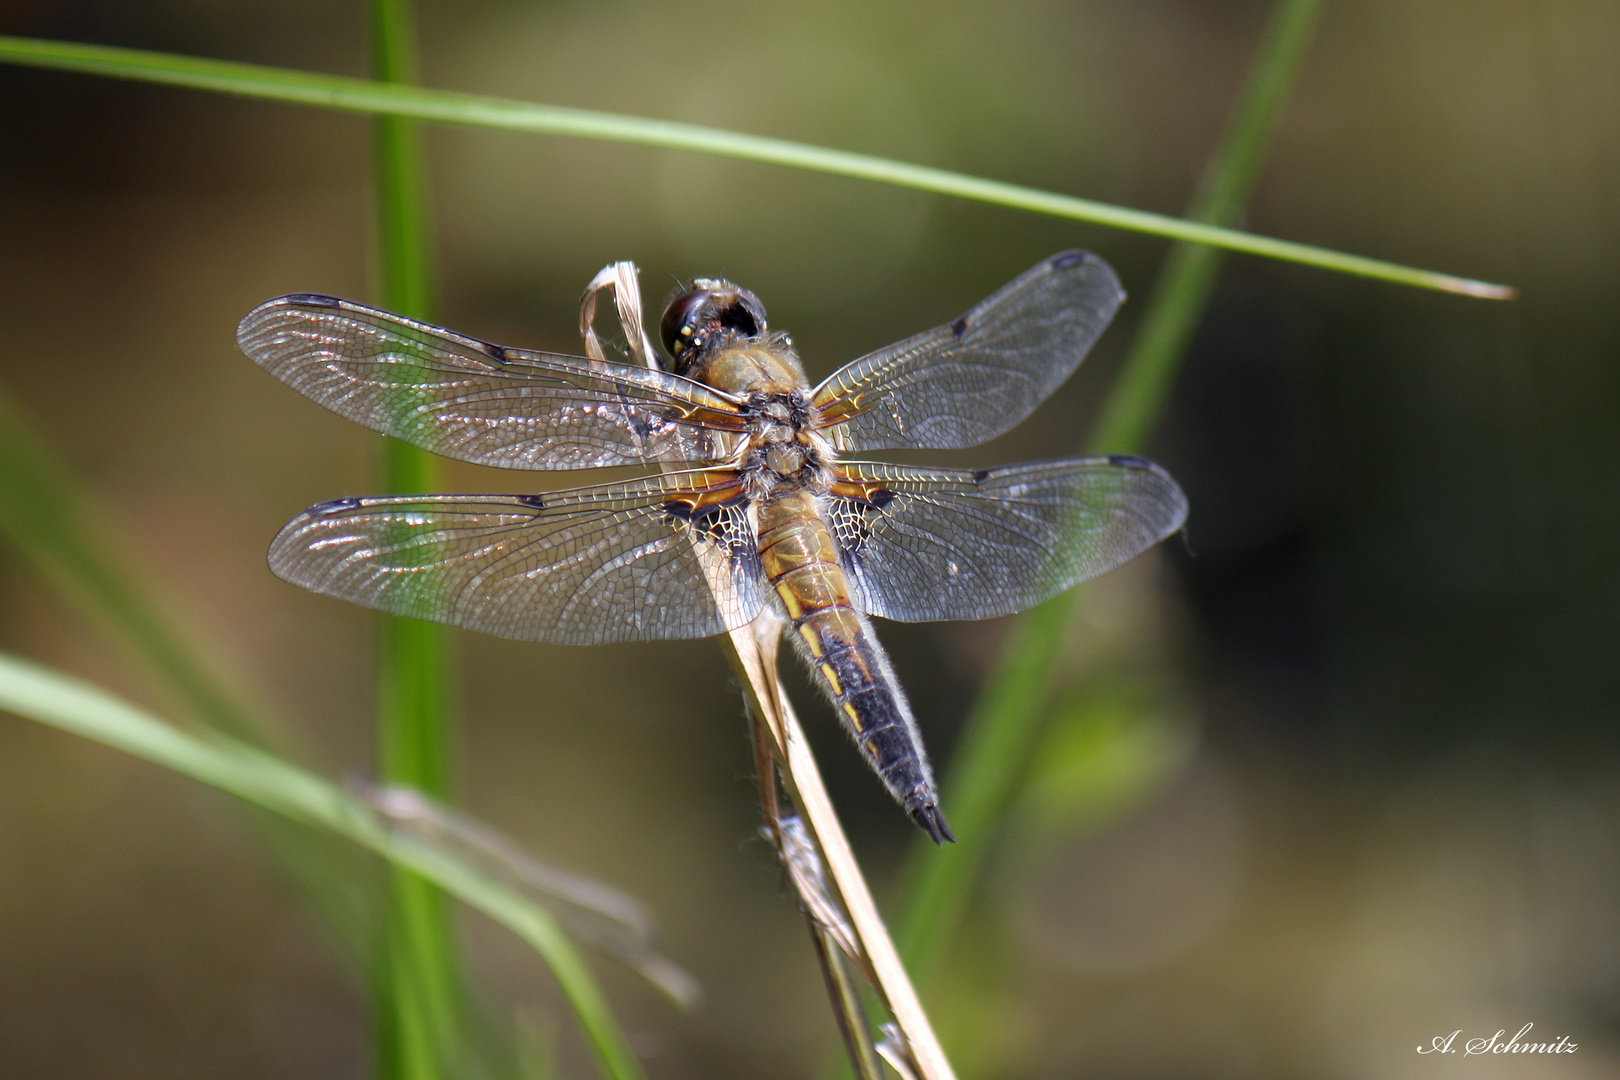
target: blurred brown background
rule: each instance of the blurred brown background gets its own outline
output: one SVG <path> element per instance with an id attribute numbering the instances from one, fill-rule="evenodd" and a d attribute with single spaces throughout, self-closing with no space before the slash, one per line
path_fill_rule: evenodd
<path id="1" fill-rule="evenodd" d="M 1097 587 L 1070 645 L 1049 749 L 939 995 L 944 1024 L 975 1032 L 962 1068 L 985 1077 L 1606 1077 L 1620 1074 L 1620 578 L 1614 543 L 1620 520 L 1620 10 L 1609 0 L 1341 0 L 1330 4 L 1245 224 L 1260 232 L 1520 286 L 1522 300 L 1492 305 L 1241 258 L 1229 260 L 1152 453 L 1181 479 L 1194 507 L 1188 535 Z M 280 523 L 310 502 L 368 490 L 375 438 L 276 385 L 233 349 L 235 323 L 255 302 L 292 289 L 367 295 L 369 133 L 360 117 L 0 66 L 0 375 L 136 541 L 133 554 L 293 727 L 327 774 L 370 768 L 370 616 L 272 579 L 262 553 Z M 610 0 L 420 2 L 425 75 L 431 85 L 706 123 L 876 153 L 1155 210 L 1179 213 L 1217 134 L 1270 6 L 1254 2 L 752 2 L 715 9 Z M 947 319 L 1042 257 L 1078 245 L 1112 260 L 1135 298 L 1079 375 L 1013 435 L 933 462 L 986 464 L 1072 452 L 1087 429 L 1167 246 L 1160 241 L 821 176 L 582 141 L 439 129 L 430 132 L 443 323 L 501 342 L 573 350 L 579 290 L 609 260 L 636 259 L 652 304 L 681 276 L 723 274 L 758 291 L 818 377 L 861 352 Z M 225 797 L 100 747 L 6 716 L 0 719 L 0 1077 L 315 1077 L 364 1076 L 370 1051 L 362 981 L 277 876 Z M 461 636 L 460 799 L 540 855 L 646 897 L 662 920 L 666 950 L 705 981 L 707 1004 L 684 1016 L 607 961 L 598 966 L 654 1077 L 808 1076 L 833 1031 L 801 923 L 759 841 L 740 702 L 712 642 L 569 650 Z M 0 31 L 364 74 L 364 4 L 303 0 L 23 1 L 0 6 Z M 143 680 L 8 549 L 0 549 L 0 645 L 160 707 Z M 880 626 L 938 760 L 945 760 L 1000 626 Z M 478 918 L 465 919 L 471 966 L 491 1016 L 530 1015 L 557 1029 L 567 1075 L 591 1074 L 545 972 L 528 950 Z M 914 832 L 801 689 L 832 784 L 881 891 Z M 1574 1056 L 1438 1060 L 1413 1048 L 1459 1027 L 1470 1037 L 1524 1025 L 1580 1043 Z M 453 488 L 523 491 L 562 480 L 456 468 Z"/>

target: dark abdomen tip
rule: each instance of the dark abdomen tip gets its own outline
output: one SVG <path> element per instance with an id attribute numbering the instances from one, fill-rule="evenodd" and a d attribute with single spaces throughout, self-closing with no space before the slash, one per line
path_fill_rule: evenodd
<path id="1" fill-rule="evenodd" d="M 946 822 L 938 806 L 932 803 L 927 803 L 909 810 L 910 815 L 930 836 L 937 845 L 946 841 L 955 842 L 956 838 Z"/>

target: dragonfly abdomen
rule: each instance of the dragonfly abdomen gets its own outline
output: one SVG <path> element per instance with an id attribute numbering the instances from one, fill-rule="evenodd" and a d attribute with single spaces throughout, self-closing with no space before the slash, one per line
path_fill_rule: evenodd
<path id="1" fill-rule="evenodd" d="M 842 723 L 897 801 L 937 842 L 954 839 L 938 807 L 938 795 L 914 716 L 866 616 L 853 606 L 834 542 L 809 493 L 800 492 L 768 501 L 761 507 L 759 540 L 762 569 L 788 619 L 795 648 L 816 674 Z"/>

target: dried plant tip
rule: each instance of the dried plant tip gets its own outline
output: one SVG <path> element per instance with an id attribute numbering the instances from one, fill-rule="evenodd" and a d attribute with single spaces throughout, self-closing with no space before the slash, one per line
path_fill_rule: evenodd
<path id="1" fill-rule="evenodd" d="M 841 905 L 828 889 L 823 872 L 823 864 L 800 818 L 794 815 L 783 817 L 779 823 L 782 839 L 781 857 L 797 894 L 807 913 L 846 955 L 866 969 L 865 960 Z"/>
<path id="2" fill-rule="evenodd" d="M 652 921 L 644 905 L 618 889 L 546 863 L 488 825 L 452 809 L 409 787 L 372 784 L 352 774 L 347 780 L 347 787 L 374 809 L 382 823 L 396 833 L 466 865 L 544 905 L 576 937 L 595 944 L 636 971 L 683 1008 L 694 1008 L 703 996 L 696 978 L 656 950 Z"/>
<path id="3" fill-rule="evenodd" d="M 588 285 L 581 303 L 580 328 L 588 357 L 605 363 L 606 355 L 594 326 L 597 295 L 605 289 L 613 289 L 616 309 L 630 354 L 640 364 L 655 369 L 660 366 L 644 329 L 638 280 L 638 270 L 633 262 L 623 261 L 605 266 Z"/>
<path id="4" fill-rule="evenodd" d="M 907 1044 L 894 1023 L 885 1023 L 880 1026 L 882 1036 L 875 1046 L 876 1051 L 896 1074 L 903 1080 L 918 1080 L 920 1073 Z"/>

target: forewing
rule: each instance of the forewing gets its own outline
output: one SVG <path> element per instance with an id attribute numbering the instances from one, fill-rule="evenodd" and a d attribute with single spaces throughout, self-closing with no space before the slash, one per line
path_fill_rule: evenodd
<path id="1" fill-rule="evenodd" d="M 827 512 L 857 604 L 873 615 L 908 622 L 989 618 L 1023 610 L 1119 565 L 1178 530 L 1185 521 L 1188 505 L 1178 485 L 1162 468 L 1144 459 L 1120 455 L 1021 464 L 977 471 L 921 469 L 885 464 L 845 462 L 837 466 L 850 480 L 834 488 Z"/>
<path id="2" fill-rule="evenodd" d="M 521 469 L 588 468 L 662 461 L 702 462 L 720 459 L 733 432 L 741 428 L 735 399 L 702 384 L 661 371 L 558 354 L 510 349 L 357 303 L 314 294 L 293 294 L 266 302 L 249 313 L 238 327 L 238 345 L 250 358 L 281 381 L 342 416 L 435 453 L 480 464 Z"/>
<path id="3" fill-rule="evenodd" d="M 832 375 L 813 392 L 813 404 L 820 408 L 819 423 L 840 450 L 865 451 L 888 448 L 953 448 L 979 444 L 1015 426 L 1072 373 L 1107 325 L 1125 295 L 1109 264 L 1089 252 L 1071 251 L 1047 259 L 952 322 L 909 338 L 855 361 Z"/>
<path id="4" fill-rule="evenodd" d="M 757 545 L 740 488 L 714 487 L 695 493 L 685 487 L 706 475 L 672 474 L 536 496 L 474 495 L 408 496 L 339 499 L 312 507 L 289 522 L 273 540 L 268 560 L 274 573 L 295 585 L 394 614 L 446 623 L 501 637 L 564 644 L 591 644 L 710 636 L 744 624 L 758 614 L 764 595 Z"/>

